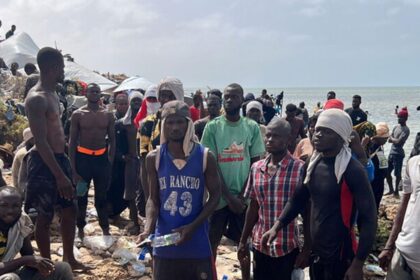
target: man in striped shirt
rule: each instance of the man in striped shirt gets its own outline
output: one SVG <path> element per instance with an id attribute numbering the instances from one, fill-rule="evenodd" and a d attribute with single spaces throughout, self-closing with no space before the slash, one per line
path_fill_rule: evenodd
<path id="1" fill-rule="evenodd" d="M 250 199 L 250 205 L 247 211 L 245 224 L 238 250 L 238 256 L 240 263 L 248 260 L 247 240 L 252 230 L 252 244 L 254 255 L 254 280 L 265 279 L 290 279 L 299 252 L 297 232 L 293 222 L 279 231 L 275 240 L 267 250 L 261 246 L 261 239 L 264 233 L 269 230 L 281 213 L 287 202 L 292 196 L 296 187 L 302 183 L 304 170 L 302 161 L 292 157 L 287 148 L 291 138 L 291 126 L 286 120 L 276 120 L 267 126 L 267 131 L 265 140 L 266 150 L 269 154 L 265 159 L 259 161 L 252 165 L 247 187 L 245 193 L 245 197 Z M 309 250 L 305 250 L 305 254 L 309 257 Z M 303 253 L 299 259 L 305 255 Z"/>

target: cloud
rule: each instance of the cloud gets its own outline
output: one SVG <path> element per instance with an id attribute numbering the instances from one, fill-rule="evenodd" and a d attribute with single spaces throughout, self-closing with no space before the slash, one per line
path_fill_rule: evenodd
<path id="1" fill-rule="evenodd" d="M 304 16 L 309 17 L 317 17 L 323 15 L 326 11 L 326 9 L 320 6 L 314 6 L 312 7 L 306 7 L 301 9 L 298 13 Z"/>
<path id="2" fill-rule="evenodd" d="M 227 2 L 223 0 L 204 1 L 182 0 L 159 1 L 147 0 L 70 0 L 66 1 L 46 0 L 2 0 L 2 17 L 3 25 L 0 32 L 3 36 L 11 24 L 16 24 L 18 32 L 26 31 L 40 47 L 57 44 L 65 53 L 71 53 L 77 62 L 91 69 L 96 69 L 102 72 L 126 73 L 130 75 L 140 74 L 155 82 L 165 75 L 177 76 L 187 85 L 224 85 L 233 81 L 254 85 L 269 85 L 291 84 L 304 86 L 316 80 L 308 80 L 315 71 L 320 84 L 336 83 L 335 77 L 341 81 L 359 84 L 374 78 L 362 69 L 382 69 L 377 62 L 386 60 L 389 64 L 394 64 L 400 69 L 415 69 L 420 61 L 420 56 L 417 51 L 420 44 L 415 25 L 419 0 L 395 0 L 391 1 L 371 0 L 334 1 L 330 0 L 268 0 L 259 6 L 255 0 L 236 0 Z M 383 81 L 389 84 L 390 80 L 407 79 L 416 71 L 397 73 L 393 71 Z M 345 69 L 345 65 L 352 65 L 357 62 L 357 74 Z M 337 65 L 337 70 L 331 71 L 331 65 Z M 406 48 L 399 48 L 402 39 Z M 340 79 L 340 69 L 344 74 Z"/>
<path id="3" fill-rule="evenodd" d="M 401 10 L 401 8 L 399 7 L 391 7 L 393 8 L 388 8 L 386 11 L 387 16 L 395 16 L 399 14 Z"/>

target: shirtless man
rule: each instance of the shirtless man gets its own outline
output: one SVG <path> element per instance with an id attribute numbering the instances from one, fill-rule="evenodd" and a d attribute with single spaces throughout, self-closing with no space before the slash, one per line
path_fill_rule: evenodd
<path id="1" fill-rule="evenodd" d="M 28 177 L 25 209 L 26 213 L 30 208 L 35 208 L 38 214 L 35 231 L 35 237 L 41 256 L 45 258 L 50 258 L 50 225 L 54 215 L 54 206 L 62 207 L 61 226 L 61 231 L 63 242 L 63 260 L 69 263 L 73 269 L 84 268 L 81 264 L 77 262 L 73 254 L 73 244 L 74 240 L 76 208 L 74 199 L 75 195 L 75 190 L 71 180 L 71 168 L 69 160 L 64 153 L 65 147 L 65 139 L 60 117 L 59 99 L 55 91 L 56 83 L 64 80 L 64 62 L 61 53 L 55 49 L 47 47 L 38 51 L 37 60 L 40 71 L 40 80 L 30 91 L 25 102 L 25 110 L 27 114 L 30 128 L 34 137 L 36 147 L 29 152 L 27 160 Z"/>
<path id="2" fill-rule="evenodd" d="M 71 118 L 71 122 L 69 148 L 69 153 L 74 174 L 73 179 L 75 184 L 77 184 L 78 204 L 77 225 L 80 239 L 83 240 L 87 205 L 88 201 L 88 190 L 91 180 L 93 180 L 95 189 L 95 206 L 97 210 L 99 223 L 104 235 L 110 235 L 107 208 L 107 193 L 110 182 L 111 164 L 114 158 L 115 148 L 114 115 L 99 105 L 101 94 L 101 90 L 97 84 L 92 83 L 88 85 L 86 96 L 88 103 L 84 106 L 74 112 Z"/>

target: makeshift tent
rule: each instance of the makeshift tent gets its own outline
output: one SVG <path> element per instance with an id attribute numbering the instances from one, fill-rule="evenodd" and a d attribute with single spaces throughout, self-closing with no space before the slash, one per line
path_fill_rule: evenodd
<path id="1" fill-rule="evenodd" d="M 143 77 L 138 76 L 134 76 L 124 80 L 114 91 L 115 92 L 123 91 L 128 90 L 137 89 L 141 89 L 145 91 L 146 91 L 149 86 L 154 84 Z"/>
<path id="2" fill-rule="evenodd" d="M 15 35 L 0 43 L 0 56 L 9 67 L 13 62 L 17 62 L 22 69 L 26 63 L 32 63 L 36 64 L 36 58 L 39 48 L 28 34 L 23 32 Z M 114 88 L 117 84 L 94 72 L 74 62 L 65 61 L 65 78 L 76 81 L 81 81 L 87 83 L 97 83 L 103 91 Z"/>
<path id="3" fill-rule="evenodd" d="M 65 79 L 77 81 L 82 81 L 86 83 L 94 83 L 98 84 L 102 91 L 108 90 L 117 86 L 117 84 L 109 80 L 101 75 L 86 68 L 74 62 L 65 61 Z"/>
<path id="4" fill-rule="evenodd" d="M 19 68 L 23 68 L 26 63 L 32 63 L 36 64 L 36 57 L 40 47 L 37 46 L 29 35 L 23 32 L 23 33 L 16 34 L 4 41 L 0 43 L 0 56 L 5 62 L 8 67 L 14 62 L 16 62 L 19 64 Z"/>

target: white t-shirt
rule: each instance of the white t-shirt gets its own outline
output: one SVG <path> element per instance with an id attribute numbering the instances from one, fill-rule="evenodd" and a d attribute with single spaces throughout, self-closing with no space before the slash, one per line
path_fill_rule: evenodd
<path id="1" fill-rule="evenodd" d="M 403 194 L 411 194 L 401 231 L 396 241 L 396 246 L 406 260 L 409 266 L 416 274 L 420 275 L 420 197 L 420 155 L 418 155 L 413 157 L 408 161 L 403 179 Z"/>

